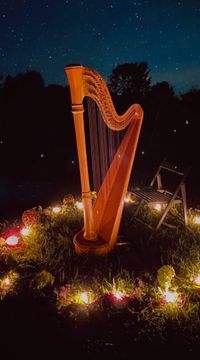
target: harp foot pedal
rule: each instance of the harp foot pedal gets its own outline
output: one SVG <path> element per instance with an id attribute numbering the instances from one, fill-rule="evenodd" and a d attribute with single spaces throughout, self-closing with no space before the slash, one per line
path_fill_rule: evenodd
<path id="1" fill-rule="evenodd" d="M 78 255 L 104 255 L 108 253 L 111 250 L 109 244 L 102 238 L 98 236 L 95 240 L 86 240 L 83 235 L 84 233 L 83 229 L 82 231 L 81 231 L 75 235 L 73 242 L 75 247 L 75 250 Z"/>

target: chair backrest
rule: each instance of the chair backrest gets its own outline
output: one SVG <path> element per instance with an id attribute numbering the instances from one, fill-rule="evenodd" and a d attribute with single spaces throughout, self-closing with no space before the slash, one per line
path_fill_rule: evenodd
<path id="1" fill-rule="evenodd" d="M 163 160 L 158 168 L 156 173 L 153 178 L 150 184 L 150 187 L 153 187 L 154 184 L 157 179 L 157 186 L 158 190 L 162 189 L 163 187 L 161 176 L 161 172 L 162 170 L 170 172 L 175 174 L 178 175 L 179 180 L 177 183 L 177 185 L 184 183 L 185 180 L 188 174 L 190 169 L 189 167 L 185 167 L 171 163 L 165 160 Z"/>
<path id="2" fill-rule="evenodd" d="M 174 172 L 180 175 L 184 175 L 187 170 L 187 168 L 182 167 L 178 165 L 173 164 L 164 160 L 163 160 L 160 166 L 160 168 L 162 168 L 172 172 Z"/>

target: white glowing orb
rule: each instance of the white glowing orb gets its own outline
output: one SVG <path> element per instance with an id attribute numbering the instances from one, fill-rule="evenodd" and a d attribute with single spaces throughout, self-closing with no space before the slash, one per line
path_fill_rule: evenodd
<path id="1" fill-rule="evenodd" d="M 200 223 L 200 216 L 195 216 L 194 219 L 194 223 L 199 225 Z"/>
<path id="2" fill-rule="evenodd" d="M 10 279 L 11 278 L 7 277 L 3 280 L 3 284 L 7 286 L 9 286 L 11 283 Z"/>
<path id="3" fill-rule="evenodd" d="M 126 203 L 129 203 L 131 201 L 129 196 L 126 196 L 124 199 L 125 204 Z"/>
<path id="4" fill-rule="evenodd" d="M 194 278 L 194 280 L 195 284 L 200 286 L 200 274 L 198 275 Z"/>
<path id="5" fill-rule="evenodd" d="M 118 300 L 122 300 L 123 299 L 123 295 L 122 292 L 118 291 L 114 291 L 113 293 L 114 297 Z"/>
<path id="6" fill-rule="evenodd" d="M 13 236 L 9 236 L 6 240 L 6 244 L 10 246 L 14 246 L 18 244 L 19 240 L 20 239 L 16 236 L 12 235 Z"/>
<path id="7" fill-rule="evenodd" d="M 170 284 L 167 284 L 164 292 L 159 286 L 159 290 L 163 296 L 165 301 L 168 303 L 173 303 L 177 301 L 178 299 L 178 293 L 175 291 L 170 291 L 169 288 Z"/>
<path id="8" fill-rule="evenodd" d="M 157 203 L 153 206 L 155 210 L 160 211 L 161 211 L 162 207 L 160 203 Z"/>
<path id="9" fill-rule="evenodd" d="M 178 294 L 175 292 L 171 292 L 173 291 L 166 290 L 165 295 L 165 299 L 167 303 L 172 303 L 176 301 L 178 297 Z"/>
<path id="10" fill-rule="evenodd" d="M 83 210 L 84 207 L 82 202 L 77 201 L 75 204 L 76 206 L 79 210 Z"/>
<path id="11" fill-rule="evenodd" d="M 86 304 L 89 304 L 89 294 L 88 296 L 87 292 L 84 292 L 80 293 L 80 300 Z"/>
<path id="12" fill-rule="evenodd" d="M 53 207 L 52 211 L 56 214 L 60 213 L 61 209 L 61 207 Z"/>
<path id="13" fill-rule="evenodd" d="M 26 227 L 22 228 L 21 232 L 20 233 L 24 236 L 28 236 L 30 233 L 31 232 L 29 228 L 24 228 Z"/>

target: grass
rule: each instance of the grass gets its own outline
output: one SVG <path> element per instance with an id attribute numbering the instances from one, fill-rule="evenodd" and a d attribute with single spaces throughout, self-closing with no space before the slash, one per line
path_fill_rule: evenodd
<path id="1" fill-rule="evenodd" d="M 60 347 L 66 352 L 69 345 L 69 340 L 66 335 L 71 331 L 70 340 L 81 351 L 98 357 L 98 353 L 102 352 L 106 355 L 112 354 L 113 358 L 128 358 L 129 351 L 137 351 L 142 353 L 144 349 L 156 349 L 162 351 L 167 349 L 173 353 L 174 348 L 192 353 L 199 345 L 200 313 L 199 301 L 200 295 L 200 287 L 194 284 L 193 279 L 200 270 L 200 247 L 199 243 L 200 227 L 194 224 L 195 211 L 189 210 L 189 224 L 186 229 L 180 220 L 180 208 L 174 207 L 172 217 L 177 229 L 161 228 L 153 238 L 149 238 L 149 232 L 132 218 L 134 203 L 125 207 L 120 232 L 124 240 L 128 245 L 118 247 L 111 253 L 103 257 L 79 257 L 74 253 L 73 242 L 73 236 L 83 225 L 82 211 L 77 209 L 73 201 L 63 203 L 60 214 L 54 214 L 49 207 L 47 212 L 40 208 L 40 216 L 30 235 L 26 236 L 21 235 L 21 242 L 23 246 L 12 248 L 5 246 L 5 241 L 1 239 L 0 276 L 0 296 L 1 300 L 0 309 L 9 308 L 19 301 L 23 304 L 30 304 L 30 312 L 33 307 L 38 306 L 37 299 L 42 299 L 42 308 L 49 309 L 46 321 L 53 316 L 56 324 L 63 330 L 59 333 L 61 337 Z M 178 292 L 178 300 L 174 303 L 167 303 L 159 286 L 164 290 L 166 283 L 169 283 L 170 290 Z M 141 216 L 153 224 L 157 221 L 157 214 L 144 207 L 141 211 Z M 11 226 L 16 229 L 22 223 L 18 220 L 12 224 L 5 222 L 0 226 L 3 235 Z M 6 276 L 11 279 L 10 284 L 5 283 Z M 121 298 L 114 297 L 116 291 L 120 294 Z M 38 324 L 42 321 L 38 318 Z M 83 342 L 82 337 L 87 340 Z"/>

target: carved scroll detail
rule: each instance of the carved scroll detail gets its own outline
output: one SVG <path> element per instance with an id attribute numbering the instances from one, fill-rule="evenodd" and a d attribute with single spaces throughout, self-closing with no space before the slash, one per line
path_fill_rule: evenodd
<path id="1" fill-rule="evenodd" d="M 84 68 L 83 77 L 83 82 L 84 96 L 88 96 L 92 98 L 96 102 L 98 106 L 102 116 L 106 124 L 110 129 L 119 131 L 125 129 L 130 123 L 133 120 L 139 116 L 140 118 L 142 115 L 142 111 L 140 105 L 136 104 L 133 105 L 121 116 L 116 113 L 109 91 L 105 82 L 99 74 L 95 71 L 88 68 Z"/>

